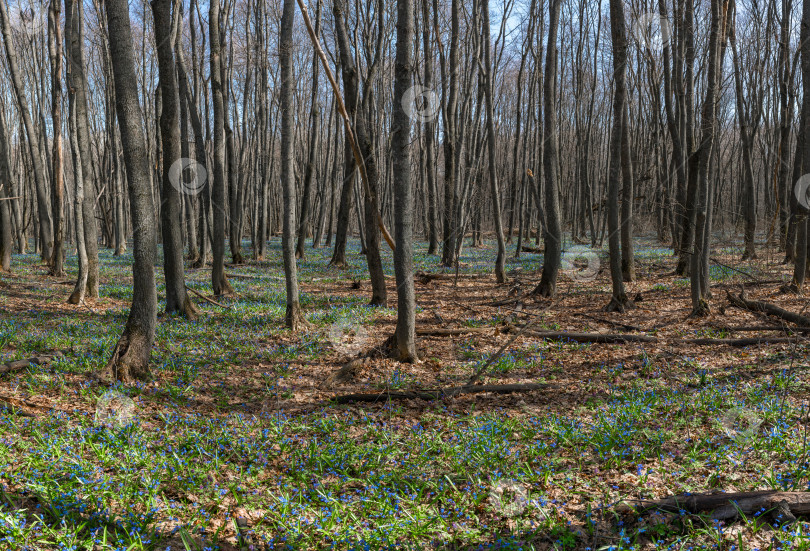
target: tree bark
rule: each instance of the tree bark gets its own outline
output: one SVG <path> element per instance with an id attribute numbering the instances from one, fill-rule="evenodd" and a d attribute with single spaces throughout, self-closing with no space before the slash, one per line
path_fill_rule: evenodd
<path id="1" fill-rule="evenodd" d="M 51 114 L 53 130 L 52 155 L 52 171 L 51 175 L 52 189 L 52 208 L 54 216 L 54 239 L 52 256 L 49 262 L 51 275 L 58 277 L 64 277 L 64 187 L 61 103 L 62 93 L 62 37 L 60 21 L 61 17 L 61 0 L 51 0 L 48 12 L 48 47 L 51 70 Z"/>
<path id="2" fill-rule="evenodd" d="M 627 39 L 623 4 L 623 0 L 610 0 L 609 6 L 613 59 L 614 81 L 613 104 L 613 124 L 611 133 L 608 181 L 608 229 L 609 257 L 612 286 L 611 299 L 605 310 L 623 312 L 634 305 L 625 293 L 619 221 L 619 196 L 620 180 L 623 175 L 626 188 L 628 173 L 622 168 L 627 157 L 622 153 L 627 143 L 625 136 L 627 120 L 626 111 L 626 87 Z"/>
<path id="3" fill-rule="evenodd" d="M 482 16 L 484 51 L 484 65 L 485 69 L 484 76 L 487 133 L 488 137 L 489 175 L 495 233 L 497 242 L 498 251 L 495 264 L 496 283 L 502 284 L 507 282 L 505 270 L 505 243 L 502 220 L 501 205 L 496 163 L 496 146 L 497 148 L 494 117 L 493 83 L 494 77 L 494 66 L 492 62 L 490 29 L 489 0 L 482 0 Z"/>
<path id="4" fill-rule="evenodd" d="M 163 242 L 163 254 L 166 296 L 166 314 L 180 314 L 189 319 L 196 319 L 197 312 L 186 291 L 184 273 L 183 245 L 181 224 L 181 189 L 187 189 L 182 184 L 182 167 L 179 120 L 179 100 L 173 51 L 174 43 L 172 16 L 172 0 L 152 0 L 151 5 L 154 17 L 155 35 L 158 46 L 157 50 L 161 104 L 159 127 L 160 125 L 162 164 L 161 204 L 160 210 Z"/>
<path id="5" fill-rule="evenodd" d="M 232 293 L 233 291 L 224 273 L 226 205 L 225 203 L 227 183 L 225 171 L 226 167 L 225 118 L 222 61 L 221 30 L 220 18 L 221 14 L 220 0 L 210 0 L 209 7 L 210 75 L 213 107 L 213 180 L 212 199 L 213 221 L 212 244 L 213 259 L 212 276 L 212 288 L 215 296 Z"/>
<path id="6" fill-rule="evenodd" d="M 392 119 L 392 136 L 391 140 L 393 168 L 395 232 L 396 246 L 394 253 L 394 264 L 397 289 L 397 323 L 392 344 L 395 358 L 404 362 L 413 362 L 418 359 L 415 338 L 415 298 L 413 272 L 413 193 L 411 177 L 412 168 L 410 147 L 411 121 L 403 106 L 403 99 L 411 85 L 413 69 L 413 57 L 411 49 L 414 35 L 414 0 L 397 0 L 397 23 L 394 95 L 394 111 Z"/>
<path id="7" fill-rule="evenodd" d="M 279 43 L 279 53 L 281 76 L 281 179 L 284 205 L 282 245 L 287 298 L 285 320 L 287 327 L 295 332 L 305 324 L 299 301 L 299 296 L 295 250 L 295 233 L 296 211 L 294 164 L 294 93 L 293 54 L 293 33 L 295 10 L 295 0 L 284 0 Z"/>
<path id="8" fill-rule="evenodd" d="M 0 27 L 3 37 L 8 68 L 10 74 L 14 92 L 27 139 L 28 150 L 31 160 L 35 185 L 37 202 L 39 227 L 39 236 L 41 248 L 41 258 L 48 264 L 52 261 L 54 234 L 50 206 L 47 198 L 46 185 L 46 175 L 39 147 L 39 139 L 34 127 L 29 107 L 28 96 L 24 86 L 20 69 L 18 64 L 16 50 L 13 42 L 11 25 L 7 8 L 6 0 L 0 0 Z"/>
<path id="9" fill-rule="evenodd" d="M 722 70 L 722 52 L 721 43 L 724 39 L 728 0 L 711 0 L 711 26 L 709 45 L 706 93 L 701 116 L 701 142 L 697 152 L 697 194 L 695 208 L 696 213 L 690 265 L 692 316 L 703 316 L 708 314 L 709 308 L 707 300 L 709 295 L 708 282 L 704 280 L 704 264 L 707 265 L 709 252 L 707 245 L 710 237 L 707 233 L 707 222 L 709 218 L 709 168 L 716 130 L 716 102 Z"/>
<path id="10" fill-rule="evenodd" d="M 561 265 L 562 237 L 559 202 L 558 161 L 556 118 L 556 87 L 557 37 L 562 0 L 552 0 L 548 33 L 546 63 L 544 81 L 543 105 L 545 130 L 542 146 L 544 150 L 543 161 L 546 184 L 544 196 L 546 225 L 544 235 L 544 259 L 541 280 L 534 293 L 544 297 L 555 297 L 558 275 Z"/>
<path id="11" fill-rule="evenodd" d="M 156 284 L 154 268 L 156 249 L 156 230 L 145 136 L 141 125 L 142 117 L 137 93 L 138 83 L 135 71 L 129 7 L 126 0 L 106 0 L 106 8 L 116 100 L 116 108 L 121 137 L 122 150 L 126 167 L 134 240 L 134 255 L 133 275 L 134 279 L 133 302 L 124 331 L 105 369 L 105 373 L 117 380 L 129 382 L 135 379 L 146 379 L 150 378 L 149 361 L 155 334 L 157 307 Z"/>

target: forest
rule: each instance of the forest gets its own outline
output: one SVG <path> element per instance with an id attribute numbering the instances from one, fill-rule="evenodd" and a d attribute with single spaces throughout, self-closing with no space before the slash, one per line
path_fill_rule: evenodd
<path id="1" fill-rule="evenodd" d="M 274 549 L 764 550 L 810 549 L 810 310 L 806 292 L 810 270 L 810 0 L 421 0 L 0 0 L 0 550 L 259 551 Z"/>

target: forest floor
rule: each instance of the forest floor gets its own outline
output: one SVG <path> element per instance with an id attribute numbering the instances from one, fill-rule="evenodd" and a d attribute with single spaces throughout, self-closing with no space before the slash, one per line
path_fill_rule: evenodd
<path id="1" fill-rule="evenodd" d="M 555 300 L 527 298 L 497 307 L 496 301 L 529 292 L 538 280 L 542 256 L 528 253 L 507 262 L 511 282 L 498 286 L 491 274 L 494 246 L 463 250 L 459 278 L 416 282 L 418 329 L 470 329 L 467 334 L 419 337 L 420 362 L 406 366 L 372 353 L 347 379 L 327 384 L 327 378 L 358 354 L 372 352 L 394 331 L 396 298 L 390 251 L 383 253 L 389 283 L 389 308 L 370 307 L 365 261 L 351 241 L 348 269 L 326 268 L 331 249 L 311 250 L 299 265 L 308 328 L 294 335 L 283 328 L 285 303 L 279 241 L 272 240 L 269 261 L 227 267 L 236 294 L 210 303 L 198 300 L 199 320 L 160 319 L 152 359 L 153 382 L 109 388 L 95 384 L 87 375 L 103 367 L 123 327 L 131 298 L 131 257 L 101 253 L 101 298 L 80 306 L 67 305 L 76 259 L 69 257 L 67 278 L 49 277 L 35 255 L 13 257 L 13 273 L 0 275 L 0 363 L 61 352 L 54 360 L 0 376 L 0 402 L 25 405 L 0 411 L 0 549 L 406 549 L 810 549 L 810 523 L 800 521 L 776 528 L 765 511 L 730 523 L 682 513 L 626 516 L 617 505 L 628 499 L 656 499 L 678 494 L 769 489 L 808 491 L 808 340 L 741 347 L 684 343 L 687 338 L 785 336 L 779 321 L 730 306 L 725 293 L 745 286 L 748 296 L 803 313 L 810 299 L 778 292 L 791 273 L 775 250 L 760 250 L 760 260 L 740 263 L 741 248 L 718 245 L 711 270 L 713 293 L 710 317 L 690 319 L 689 280 L 674 276 L 673 252 L 648 239 L 636 242 L 637 280 L 627 286 L 638 307 L 624 314 L 604 313 L 611 289 L 605 254 L 580 256 L 575 268 L 562 274 Z M 515 335 L 508 327 L 526 323 L 539 330 L 622 333 L 658 336 L 654 343 L 588 344 L 519 336 L 488 368 L 482 384 L 540 383 L 543 388 L 511 394 L 478 393 L 432 400 L 385 400 L 385 391 L 435 389 L 461 385 Z M 210 297 L 209 269 L 187 271 L 188 286 Z M 418 271 L 442 272 L 422 242 L 416 244 Z M 378 402 L 334 404 L 332 397 L 358 392 L 381 394 Z M 772 331 L 745 332 L 739 328 L 771 325 Z"/>

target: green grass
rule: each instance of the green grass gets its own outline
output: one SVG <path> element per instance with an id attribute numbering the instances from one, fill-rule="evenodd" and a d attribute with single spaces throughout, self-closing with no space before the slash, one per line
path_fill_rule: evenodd
<path id="1" fill-rule="evenodd" d="M 201 302 L 202 317 L 194 322 L 176 319 L 159 323 L 152 367 L 162 385 L 139 384 L 111 389 L 133 400 L 133 415 L 105 425 L 95 419 L 96 404 L 110 389 L 79 382 L 77 377 L 103 366 L 127 317 L 123 307 L 98 316 L 77 309 L 75 316 L 28 311 L 0 319 L 0 360 L 18 359 L 55 348 L 68 352 L 52 364 L 5 376 L 3 382 L 26 394 L 59 393 L 61 411 L 31 418 L 0 410 L 0 549 L 160 550 L 215 549 L 223 536 L 232 535 L 234 518 L 247 517 L 256 549 L 400 549 L 404 548 L 563 549 L 721 548 L 749 549 L 746 538 L 761 537 L 778 545 L 809 549 L 808 523 L 800 522 L 782 531 L 756 518 L 741 520 L 740 542 L 729 536 L 731 527 L 684 514 L 655 517 L 636 523 L 616 516 L 613 507 L 620 500 L 725 487 L 808 490 L 808 455 L 802 404 L 790 396 L 807 393 L 805 348 L 764 358 L 774 375 L 754 380 L 720 371 L 695 359 L 681 358 L 677 370 L 688 375 L 673 381 L 645 350 L 629 364 L 605 361 L 581 372 L 582 387 L 557 389 L 561 400 L 588 393 L 595 375 L 631 381 L 561 407 L 510 406 L 509 415 L 496 408 L 458 410 L 452 400 L 422 406 L 418 413 L 404 403 L 327 407 L 310 413 L 258 412 L 234 403 L 228 378 L 232 368 L 250 360 L 268 366 L 256 374 L 255 399 L 291 398 L 300 367 L 293 360 L 319 361 L 331 352 L 328 329 L 339 322 L 368 327 L 379 315 L 394 316 L 395 310 L 366 307 L 362 292 L 351 298 L 304 294 L 301 299 L 311 326 L 295 340 L 283 340 L 284 295 L 281 283 L 267 275 L 281 273 L 277 242 L 267 266 L 232 268 L 257 279 L 232 279 L 238 294 L 226 311 Z M 495 377 L 535 370 L 543 380 L 554 381 L 565 369 L 555 358 L 596 354 L 589 345 L 542 342 L 509 351 L 491 366 Z M 300 267 L 303 282 L 325 277 L 347 283 L 364 273 L 363 258 L 351 253 L 349 271 L 323 273 L 329 251 L 310 251 Z M 105 280 L 102 296 L 129 301 L 128 262 L 103 254 Z M 489 357 L 473 337 L 456 343 L 454 354 L 472 370 Z M 492 251 L 468 250 L 462 260 L 468 272 L 490 269 Z M 393 367 L 379 387 L 408 388 L 416 381 L 405 368 Z M 743 411 L 761 423 L 753 437 L 738 423 L 727 423 L 730 411 Z M 190 284 L 202 292 L 211 292 L 204 272 L 190 272 Z M 208 397 L 221 414 L 194 414 L 196 402 Z M 18 272 L 34 273 L 36 258 L 14 257 Z M 419 243 L 417 269 L 437 270 Z M 500 317 L 464 320 L 469 327 L 495 325 Z M 661 261 L 663 252 L 640 250 L 640 259 Z M 534 254 L 509 264 L 529 268 Z M 392 273 L 390 252 L 384 253 L 386 272 Z"/>

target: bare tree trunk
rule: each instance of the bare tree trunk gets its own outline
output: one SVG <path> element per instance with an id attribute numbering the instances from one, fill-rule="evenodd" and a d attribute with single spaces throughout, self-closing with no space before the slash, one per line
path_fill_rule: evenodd
<path id="1" fill-rule="evenodd" d="M 12 37 L 11 25 L 5 0 L 0 0 L 0 30 L 3 36 L 8 67 L 18 107 L 27 138 L 29 155 L 30 154 L 36 191 L 37 204 L 39 216 L 39 234 L 41 249 L 41 257 L 46 263 L 50 263 L 52 259 L 54 234 L 53 225 L 46 189 L 46 176 L 38 144 L 38 136 L 35 130 L 29 108 L 28 97 L 23 82 Z"/>
<path id="2" fill-rule="evenodd" d="M 635 281 L 635 274 L 633 244 L 633 216 L 634 184 L 633 165 L 630 148 L 629 137 L 630 132 L 627 102 L 623 101 L 625 105 L 621 133 L 621 168 L 623 181 L 622 186 L 621 227 L 621 262 L 623 279 L 627 282 Z"/>
<path id="3" fill-rule="evenodd" d="M 562 236 L 559 202 L 558 163 L 556 116 L 556 92 L 557 34 L 562 0 L 552 0 L 548 33 L 544 88 L 544 100 L 545 130 L 543 143 L 544 151 L 544 169 L 546 182 L 545 195 L 545 210 L 546 226 L 544 234 L 544 259 L 541 280 L 534 293 L 544 297 L 553 297 L 556 293 L 558 273 L 561 266 Z"/>
<path id="4" fill-rule="evenodd" d="M 439 235 L 439 227 L 435 168 L 436 164 L 435 155 L 435 120 L 431 117 L 425 124 L 425 162 L 428 205 L 427 211 L 428 255 L 434 255 L 438 253 Z M 433 86 L 434 58 L 434 52 L 431 39 L 431 22 L 429 10 L 429 0 L 422 0 L 422 33 L 424 53 L 424 87 L 431 91 Z"/>
<path id="5" fill-rule="evenodd" d="M 186 291 L 184 276 L 183 246 L 181 224 L 181 199 L 180 190 L 187 189 L 182 184 L 184 162 L 181 158 L 178 95 L 175 64 L 173 55 L 174 37 L 171 8 L 173 0 L 152 0 L 151 5 L 154 18 L 156 40 L 158 44 L 157 52 L 159 71 L 159 84 L 161 92 L 160 129 L 162 154 L 161 215 L 167 314 L 180 314 L 189 319 L 196 319 L 197 312 Z"/>
<path id="6" fill-rule="evenodd" d="M 116 107 L 126 168 L 134 238 L 134 258 L 133 275 L 134 279 L 133 302 L 125 328 L 104 371 L 117 380 L 128 382 L 134 379 L 146 379 L 150 378 L 149 361 L 155 334 L 157 307 L 156 284 L 154 267 L 156 251 L 156 232 L 153 201 L 149 185 L 150 181 L 145 138 L 141 124 L 142 118 L 138 97 L 128 4 L 126 0 L 106 0 L 106 8 L 116 100 Z"/>
<path id="7" fill-rule="evenodd" d="M 494 67 L 492 62 L 490 29 L 489 0 L 482 0 L 482 16 L 484 51 L 484 65 L 485 69 L 484 78 L 489 161 L 489 174 L 494 224 L 498 250 L 495 265 L 496 282 L 502 284 L 507 280 L 505 270 L 505 243 L 502 220 L 500 193 L 497 177 L 496 156 L 496 139 L 494 117 L 493 82 L 494 76 Z"/>
<path id="8" fill-rule="evenodd" d="M 82 19 L 83 11 L 81 2 L 65 0 L 66 48 L 69 62 L 67 66 L 69 87 L 68 91 L 69 101 L 73 102 L 72 114 L 78 149 L 77 160 L 82 164 L 80 177 L 88 179 L 82 182 L 83 196 L 81 221 L 83 226 L 85 248 L 87 260 L 87 275 L 85 289 L 80 292 L 76 288 L 68 301 L 78 303 L 86 296 L 96 299 L 99 295 L 99 270 L 97 236 L 97 230 L 95 216 L 95 198 L 89 183 L 92 170 L 87 110 L 87 85 L 83 49 Z M 77 288 L 80 281 L 81 277 L 77 281 Z"/>
<path id="9" fill-rule="evenodd" d="M 460 69 L 460 51 L 459 46 L 460 32 L 461 0 L 451 0 L 451 27 L 449 61 L 449 67 L 445 69 L 446 63 L 442 62 L 442 76 L 444 81 L 449 80 L 449 89 L 443 111 L 444 143 L 444 224 L 442 258 L 442 265 L 449 267 L 455 263 L 458 248 L 457 241 L 461 241 L 464 236 L 457 233 L 461 230 L 458 226 L 459 221 L 455 215 L 458 205 L 458 171 L 457 162 L 459 146 L 457 142 L 458 138 L 458 108 Z M 434 27 L 438 28 L 438 1 L 434 0 Z"/>
<path id="10" fill-rule="evenodd" d="M 414 34 L 414 0 L 397 0 L 397 28 L 394 97 L 394 111 L 392 119 L 392 136 L 391 140 L 393 168 L 395 232 L 396 246 L 394 253 L 394 264 L 397 289 L 397 323 L 392 344 L 395 358 L 404 362 L 413 362 L 418 359 L 415 338 L 415 294 L 413 276 L 413 191 L 411 177 L 410 131 L 411 127 L 410 117 L 403 107 L 403 100 L 412 83 L 413 57 L 411 50 Z"/>
<path id="11" fill-rule="evenodd" d="M 64 188 L 61 104 L 62 92 L 61 82 L 62 74 L 62 38 L 60 21 L 61 17 L 61 0 L 51 0 L 48 15 L 48 47 L 51 69 L 51 91 L 52 97 L 51 112 L 53 131 L 52 154 L 52 206 L 54 217 L 54 239 L 52 255 L 50 262 L 50 274 L 59 277 L 64 277 Z"/>
<path id="12" fill-rule="evenodd" d="M 213 225 L 212 246 L 213 252 L 212 285 L 214 295 L 219 296 L 233 292 L 224 272 L 226 206 L 225 202 L 227 182 L 225 172 L 225 156 L 226 152 L 225 133 L 225 118 L 222 75 L 222 58 L 220 17 L 221 13 L 220 0 L 210 0 L 209 7 L 210 75 L 213 106 L 213 165 L 213 184 L 212 197 Z"/>
<path id="13" fill-rule="evenodd" d="M 802 111 L 800 134 L 798 140 L 801 145 L 801 149 L 797 148 L 796 157 L 796 164 L 801 157 L 801 169 L 793 173 L 804 174 L 806 167 L 810 166 L 810 115 L 810 57 L 810 0 L 803 0 L 803 9 L 800 30 L 800 47 L 803 90 Z M 808 215 L 810 211 L 808 207 L 808 190 L 801 180 L 808 176 L 802 176 L 796 183 L 796 190 L 805 193 L 804 197 L 799 197 L 795 204 L 794 218 L 796 226 L 794 271 L 790 289 L 801 294 L 806 277 L 808 254 Z"/>
<path id="14" fill-rule="evenodd" d="M 3 183 L 0 187 L 0 272 L 8 272 L 11 268 L 11 263 L 13 234 L 10 203 L 13 196 L 13 190 L 9 191 L 12 180 L 11 167 L 9 157 L 8 138 L 5 117 L 0 115 L 0 179 Z"/>
<path id="15" fill-rule="evenodd" d="M 295 211 L 296 207 L 294 169 L 294 104 L 293 43 L 293 32 L 295 13 L 295 0 L 284 0 L 279 43 L 279 53 L 281 76 L 281 178 L 284 205 L 282 245 L 287 299 L 285 319 L 287 327 L 294 331 L 298 330 L 305 322 L 300 306 L 295 253 Z"/>
<path id="16" fill-rule="evenodd" d="M 627 144 L 625 137 L 626 125 L 628 121 L 626 109 L 626 90 L 627 38 L 623 4 L 623 0 L 610 0 L 609 4 L 614 73 L 613 114 L 613 123 L 610 140 L 610 150 L 608 182 L 608 206 L 607 204 L 609 257 L 612 286 L 611 299 L 605 310 L 623 312 L 634 305 L 625 292 L 621 250 L 619 215 L 619 207 L 620 179 L 624 177 L 625 187 L 627 183 L 627 174 L 623 168 L 623 150 Z"/>
<path id="17" fill-rule="evenodd" d="M 709 200 L 709 168 L 716 130 L 716 101 L 722 69 L 722 53 L 721 42 L 724 38 L 726 12 L 728 0 L 711 0 L 711 30 L 709 40 L 709 53 L 707 75 L 707 89 L 701 116 L 701 143 L 696 153 L 698 157 L 697 194 L 695 207 L 696 213 L 690 270 L 693 316 L 703 316 L 709 313 L 708 299 L 709 289 L 704 277 L 703 265 L 708 263 L 707 227 Z"/>
<path id="18" fill-rule="evenodd" d="M 305 258 L 305 241 L 311 225 L 310 219 L 311 215 L 311 198 L 313 183 L 315 175 L 315 164 L 318 153 L 318 142 L 320 127 L 320 117 L 318 101 L 319 61 L 317 55 L 313 55 L 312 66 L 312 88 L 310 102 L 310 136 L 308 150 L 308 156 L 305 170 L 301 203 L 300 221 L 298 227 L 298 234 L 295 254 L 296 258 Z M 320 32 L 320 18 L 321 2 L 318 0 L 315 17 L 315 32 L 317 36 Z"/>

